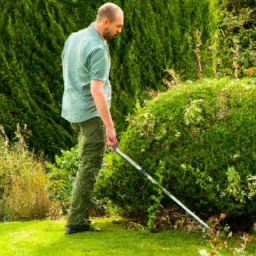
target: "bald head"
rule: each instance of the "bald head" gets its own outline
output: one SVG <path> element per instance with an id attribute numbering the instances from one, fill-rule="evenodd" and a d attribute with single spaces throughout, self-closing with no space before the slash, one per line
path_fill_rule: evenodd
<path id="1" fill-rule="evenodd" d="M 118 6 L 112 3 L 107 3 L 103 5 L 98 9 L 97 16 L 97 22 L 99 22 L 105 19 L 108 19 L 110 23 L 114 22 L 118 14 L 122 13 L 122 9 Z"/>
<path id="2" fill-rule="evenodd" d="M 106 3 L 100 7 L 97 13 L 97 18 L 95 23 L 93 23 L 93 27 L 102 35 L 104 40 L 110 40 L 114 39 L 117 35 L 119 33 L 121 33 L 124 21 L 124 15 L 122 9 L 118 6 L 112 3 Z"/>

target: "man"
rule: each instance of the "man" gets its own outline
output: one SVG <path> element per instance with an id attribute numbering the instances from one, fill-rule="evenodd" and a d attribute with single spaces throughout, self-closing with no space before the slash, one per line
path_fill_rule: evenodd
<path id="1" fill-rule="evenodd" d="M 73 189 L 67 224 L 66 234 L 72 234 L 85 231 L 98 231 L 90 226 L 89 213 L 89 207 L 91 202 L 91 198 L 95 182 L 103 161 L 105 150 L 105 144 L 111 145 L 116 149 L 118 144 L 110 112 L 111 90 L 111 86 L 109 81 L 110 65 L 110 59 L 108 47 L 106 41 L 115 38 L 117 34 L 121 32 L 123 25 L 123 13 L 120 7 L 112 3 L 107 3 L 99 8 L 96 21 L 87 28 L 70 35 L 65 44 L 62 56 L 64 87 L 64 92 L 62 106 L 62 117 L 69 121 L 78 135 L 79 159 L 79 167 L 76 179 L 76 183 Z"/>

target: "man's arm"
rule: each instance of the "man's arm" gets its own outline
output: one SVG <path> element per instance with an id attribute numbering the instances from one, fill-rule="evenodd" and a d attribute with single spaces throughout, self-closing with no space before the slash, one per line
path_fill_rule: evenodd
<path id="1" fill-rule="evenodd" d="M 106 144 L 111 145 L 113 145 L 116 149 L 118 146 L 118 141 L 115 134 L 114 125 L 108 107 L 106 98 L 103 92 L 103 90 L 104 82 L 99 80 L 91 80 L 90 89 L 91 89 L 91 93 L 96 105 L 96 107 L 98 111 L 100 116 L 106 127 L 107 139 Z"/>

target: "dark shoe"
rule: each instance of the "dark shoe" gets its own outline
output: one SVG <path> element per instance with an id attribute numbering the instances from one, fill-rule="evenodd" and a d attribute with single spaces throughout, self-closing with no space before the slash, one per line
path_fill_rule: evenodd
<path id="1" fill-rule="evenodd" d="M 67 226 L 65 234 L 73 234 L 82 232 L 91 231 L 99 232 L 102 231 L 98 228 L 94 228 L 89 226 L 85 226 L 80 228 L 75 228 L 71 227 L 73 228 Z"/>

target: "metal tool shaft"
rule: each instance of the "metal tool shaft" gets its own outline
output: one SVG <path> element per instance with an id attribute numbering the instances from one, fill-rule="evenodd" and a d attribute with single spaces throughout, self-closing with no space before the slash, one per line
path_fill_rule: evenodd
<path id="1" fill-rule="evenodd" d="M 117 148 L 116 150 L 112 150 L 110 147 L 110 151 L 113 152 L 115 152 L 125 159 L 126 160 L 140 172 L 149 179 L 152 183 L 157 185 L 158 187 L 162 189 L 163 192 L 180 206 L 195 219 L 203 226 L 207 228 L 209 228 L 210 227 L 192 212 L 184 205 L 177 199 L 171 194 L 154 179 L 141 167 L 130 158 L 122 152 Z"/>

